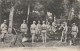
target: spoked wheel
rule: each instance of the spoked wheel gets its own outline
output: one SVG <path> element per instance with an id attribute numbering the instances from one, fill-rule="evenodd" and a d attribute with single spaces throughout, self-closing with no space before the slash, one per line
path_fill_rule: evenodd
<path id="1" fill-rule="evenodd" d="M 48 34 L 48 37 L 54 39 L 56 38 L 59 39 L 61 38 L 61 33 L 59 32 L 52 32 Z"/>

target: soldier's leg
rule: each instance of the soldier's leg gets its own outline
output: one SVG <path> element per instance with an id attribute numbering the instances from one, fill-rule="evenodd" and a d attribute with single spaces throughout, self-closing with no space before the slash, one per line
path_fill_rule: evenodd
<path id="1" fill-rule="evenodd" d="M 40 31 L 38 39 L 40 40 L 41 36 L 41 32 Z"/>
<path id="2" fill-rule="evenodd" d="M 72 43 L 74 43 L 74 35 L 72 35 Z"/>
<path id="3" fill-rule="evenodd" d="M 32 37 L 32 43 L 34 43 L 35 34 L 33 32 Z"/>
<path id="4" fill-rule="evenodd" d="M 72 42 L 73 44 L 74 36 L 74 35 L 72 35 Z"/>
<path id="5" fill-rule="evenodd" d="M 67 34 L 65 34 L 65 44 L 67 40 Z"/>
<path id="6" fill-rule="evenodd" d="M 73 42 L 73 35 L 71 33 L 71 36 L 69 44 L 72 45 L 73 44 L 72 40 Z"/>
<path id="7" fill-rule="evenodd" d="M 72 44 L 74 44 L 75 40 L 74 36 L 75 37 L 74 33 L 72 36 Z"/>
<path id="8" fill-rule="evenodd" d="M 2 35 L 1 39 L 1 42 L 4 42 L 4 37 L 5 33 L 2 33 L 1 37 Z"/>
<path id="9" fill-rule="evenodd" d="M 77 42 L 76 41 L 76 38 L 77 34 L 74 35 L 73 43 Z"/>
<path id="10" fill-rule="evenodd" d="M 25 36 L 23 31 L 21 34 L 22 42 L 24 42 L 24 36 Z"/>
<path id="11" fill-rule="evenodd" d="M 38 40 L 38 34 L 36 35 L 37 37 L 37 42 Z"/>
<path id="12" fill-rule="evenodd" d="M 63 38 L 63 34 L 62 32 L 61 40 L 59 41 L 63 42 L 62 41 L 64 37 Z"/>
<path id="13" fill-rule="evenodd" d="M 44 44 L 44 33 L 42 33 L 42 40 Z"/>
<path id="14" fill-rule="evenodd" d="M 38 42 L 40 38 L 40 32 L 37 37 Z"/>
<path id="15" fill-rule="evenodd" d="M 47 39 L 46 33 L 44 34 L 45 42 L 46 44 L 46 37 Z"/>
<path id="16" fill-rule="evenodd" d="M 36 35 L 37 37 L 37 42 L 39 39 L 39 31 Z"/>

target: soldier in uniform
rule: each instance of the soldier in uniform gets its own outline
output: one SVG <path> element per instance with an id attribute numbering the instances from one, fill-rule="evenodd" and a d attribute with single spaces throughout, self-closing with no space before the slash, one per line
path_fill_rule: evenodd
<path id="1" fill-rule="evenodd" d="M 57 27 L 56 29 L 57 25 L 55 20 L 53 23 L 52 21 L 52 31 L 54 35 L 57 30 Z M 53 38 L 58 39 L 58 37 L 56 36 Z"/>
<path id="2" fill-rule="evenodd" d="M 7 31 L 6 19 L 5 21 L 4 19 L 4 21 L 1 25 L 1 34 L 2 32 L 1 37 L 1 42 L 4 42 L 5 34 L 9 33 Z"/>
<path id="3" fill-rule="evenodd" d="M 21 33 L 22 31 L 25 35 L 27 33 L 28 29 L 26 22 L 25 21 L 27 20 L 23 20 L 23 23 L 21 25 Z"/>
<path id="4" fill-rule="evenodd" d="M 52 30 L 50 23 L 51 22 L 48 22 L 47 27 L 47 34 L 49 37 Z"/>
<path id="5" fill-rule="evenodd" d="M 22 42 L 23 42 L 27 41 L 27 37 L 26 39 L 25 34 L 27 34 L 28 28 L 26 22 L 25 21 L 27 20 L 23 20 L 23 23 L 21 25 L 21 31 L 23 34 L 22 35 L 23 39 L 22 37 Z"/>
<path id="6" fill-rule="evenodd" d="M 36 30 L 37 40 L 38 42 L 39 37 L 41 34 L 41 25 L 39 20 L 36 28 Z"/>
<path id="7" fill-rule="evenodd" d="M 36 27 L 35 23 L 37 22 L 33 21 L 33 23 L 30 28 L 30 29 L 32 36 L 32 43 L 34 43 L 35 36 L 36 32 Z"/>
<path id="8" fill-rule="evenodd" d="M 70 46 L 71 44 L 72 46 L 73 42 L 74 44 L 77 36 L 78 30 L 78 25 L 77 27 L 75 23 L 73 23 L 72 26 L 71 32 L 72 38 L 70 42 Z"/>
<path id="9" fill-rule="evenodd" d="M 41 27 L 41 31 L 43 43 L 46 43 L 46 38 L 47 26 L 45 23 L 45 21 L 41 22 L 43 23 Z"/>
<path id="10" fill-rule="evenodd" d="M 55 22 L 52 22 L 52 31 L 55 32 L 56 32 L 56 28 L 57 26 Z"/>
<path id="11" fill-rule="evenodd" d="M 63 39 L 66 44 L 67 36 L 68 29 L 67 22 L 63 22 L 63 28 L 62 32 L 61 41 L 61 43 Z"/>

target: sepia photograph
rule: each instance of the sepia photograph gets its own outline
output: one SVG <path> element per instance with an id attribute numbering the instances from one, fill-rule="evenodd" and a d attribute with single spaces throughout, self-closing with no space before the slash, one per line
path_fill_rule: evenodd
<path id="1" fill-rule="evenodd" d="M 0 49 L 11 48 L 15 48 L 15 49 L 19 48 L 19 51 L 20 51 L 21 48 L 25 48 L 23 49 L 26 51 L 28 48 L 28 51 L 32 49 L 36 49 L 38 50 L 42 48 L 43 49 L 54 49 L 52 50 L 57 49 L 62 51 L 66 50 L 67 51 L 79 51 L 80 47 L 80 0 L 0 0 Z M 11 50 L 14 51 L 16 50 Z M 2 49 L 1 51 L 3 51 Z M 25 49 L 26 47 L 26 50 Z M 68 50 L 69 49 L 71 50 Z"/>

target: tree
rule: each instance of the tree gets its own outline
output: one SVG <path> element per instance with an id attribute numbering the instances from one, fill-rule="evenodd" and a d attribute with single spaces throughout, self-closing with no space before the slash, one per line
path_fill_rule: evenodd
<path id="1" fill-rule="evenodd" d="M 43 16 L 45 15 L 44 10 L 44 9 L 43 5 L 38 2 L 35 2 L 33 11 L 32 12 L 32 17 L 37 19 L 34 20 L 38 21 L 36 20 L 42 20 Z"/>
<path id="2" fill-rule="evenodd" d="M 3 19 L 6 19 L 6 17 L 9 21 L 9 32 L 11 33 L 13 22 L 14 11 L 16 11 L 17 6 L 21 4 L 24 4 L 20 2 L 23 0 L 2 0 L 1 6 L 2 10 L 1 8 L 2 12 Z M 30 1 L 28 0 L 27 0 L 27 2 Z M 26 1 L 26 0 L 25 0 L 22 2 Z M 10 12 L 10 17 L 9 15 Z M 5 15 L 6 13 L 7 15 Z M 26 6 L 26 3 L 25 4 Z M 8 13 L 9 14 L 7 14 L 7 13 Z"/>

